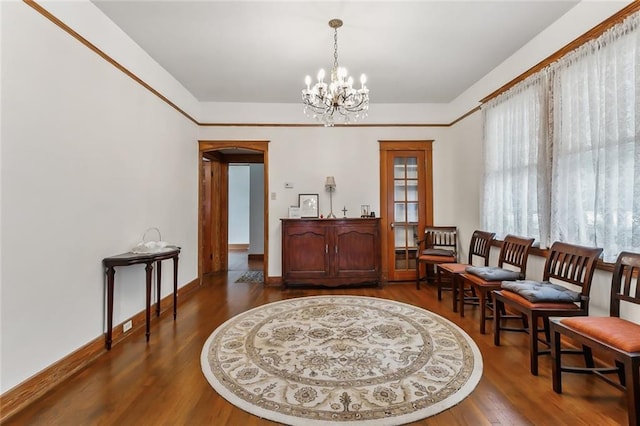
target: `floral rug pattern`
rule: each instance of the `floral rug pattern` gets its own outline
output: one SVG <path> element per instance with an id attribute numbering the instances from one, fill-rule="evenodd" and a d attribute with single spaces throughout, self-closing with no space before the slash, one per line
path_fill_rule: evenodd
<path id="1" fill-rule="evenodd" d="M 426 418 L 458 403 L 474 389 L 482 374 L 482 358 L 473 340 L 454 324 L 438 315 L 414 306 L 385 299 L 353 296 L 318 296 L 293 299 L 267 304 L 233 317 L 214 331 L 204 346 L 201 358 L 203 372 L 215 390 L 231 403 L 255 415 L 288 424 L 401 424 Z"/>

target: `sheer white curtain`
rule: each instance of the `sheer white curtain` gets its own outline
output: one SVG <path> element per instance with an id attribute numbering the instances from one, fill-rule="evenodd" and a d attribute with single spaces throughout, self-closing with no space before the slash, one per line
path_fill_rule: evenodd
<path id="1" fill-rule="evenodd" d="M 550 217 L 551 239 L 604 248 L 604 261 L 613 262 L 621 250 L 640 251 L 640 33 L 639 28 L 640 14 L 634 14 L 599 38 L 582 46 L 551 67 L 550 73 L 553 77 L 553 99 L 551 205 Z"/>
<path id="2" fill-rule="evenodd" d="M 548 211 L 548 186 L 545 179 L 548 175 L 546 158 L 547 141 L 546 77 L 545 73 L 539 73 L 483 105 L 485 170 L 483 182 L 483 200 L 481 221 L 483 229 L 496 233 L 497 238 L 502 238 L 507 234 L 511 234 L 533 237 L 543 246 L 548 242 L 548 221 L 541 220 L 540 211 Z"/>

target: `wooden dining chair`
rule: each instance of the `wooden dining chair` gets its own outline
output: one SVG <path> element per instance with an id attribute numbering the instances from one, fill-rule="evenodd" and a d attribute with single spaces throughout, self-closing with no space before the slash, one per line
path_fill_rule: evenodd
<path id="1" fill-rule="evenodd" d="M 456 263 L 458 259 L 457 243 L 458 239 L 458 231 L 456 226 L 430 226 L 425 228 L 423 238 L 417 243 L 418 247 L 418 255 L 416 261 L 416 288 L 420 289 L 420 282 L 435 283 L 435 265 L 442 263 Z M 421 265 L 424 265 L 425 274 L 421 276 Z"/>
<path id="2" fill-rule="evenodd" d="M 477 230 L 472 233 L 469 247 L 467 263 L 444 263 L 436 265 L 436 269 L 438 293 L 438 301 L 442 300 L 442 290 L 452 290 L 452 308 L 455 313 L 458 309 L 458 297 L 465 297 L 465 289 L 463 283 L 464 281 L 460 279 L 460 274 L 465 272 L 466 267 L 471 266 L 481 260 L 484 266 L 488 266 L 489 262 L 491 243 L 495 237 L 495 233 Z M 446 287 L 444 283 L 450 283 L 450 287 Z"/>
<path id="3" fill-rule="evenodd" d="M 623 252 L 618 255 L 611 282 L 610 301 L 610 317 L 579 316 L 566 318 L 558 317 L 550 317 L 553 390 L 558 393 L 562 393 L 562 372 L 594 374 L 609 383 L 626 392 L 629 425 L 640 425 L 640 323 L 621 318 L 621 305 L 630 304 L 626 306 L 640 305 L 640 283 L 638 279 L 640 272 L 640 253 Z M 562 365 L 562 354 L 567 350 L 561 348 L 561 336 L 565 336 L 583 348 L 582 352 L 585 358 L 585 367 L 571 367 Z M 596 351 L 614 362 L 615 366 L 596 367 L 593 358 L 592 351 Z M 617 374 L 617 381 L 610 378 L 607 374 Z"/>
<path id="4" fill-rule="evenodd" d="M 485 334 L 486 330 L 486 322 L 494 318 L 491 313 L 494 309 L 491 293 L 494 289 L 499 289 L 503 280 L 511 280 L 522 279 L 526 276 L 527 264 L 529 250 L 534 242 L 534 238 L 527 238 L 511 235 L 507 235 L 503 240 L 499 255 L 497 267 L 467 267 L 465 271 L 461 276 L 462 280 L 469 285 L 477 296 L 480 313 L 480 330 L 481 334 Z M 465 302 L 464 297 L 460 299 L 460 315 L 464 317 L 464 308 Z"/>
<path id="5" fill-rule="evenodd" d="M 550 347 L 549 317 L 554 316 L 568 317 L 588 315 L 590 288 L 597 261 L 602 252 L 601 248 L 586 247 L 560 242 L 554 242 L 550 249 L 545 264 L 542 281 L 526 281 L 502 282 L 502 289 L 492 292 L 495 301 L 494 324 L 494 344 L 499 347 L 501 330 L 528 332 L 530 343 L 530 370 L 533 375 L 538 375 L 538 356 L 548 354 L 551 350 L 540 350 L 538 342 Z M 501 315 L 506 307 L 528 318 L 524 328 L 503 328 Z M 538 320 L 542 319 L 544 329 L 539 331 Z M 545 339 L 540 339 L 539 334 L 543 330 Z M 578 290 L 573 291 L 570 286 Z"/>

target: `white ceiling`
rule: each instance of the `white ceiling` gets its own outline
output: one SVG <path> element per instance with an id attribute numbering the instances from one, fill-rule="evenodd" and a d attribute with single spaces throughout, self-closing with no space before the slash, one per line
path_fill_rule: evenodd
<path id="1" fill-rule="evenodd" d="M 574 6 L 578 1 L 533 0 L 471 1 L 239 1 L 93 0 L 100 9 L 201 102 L 257 102 L 298 103 L 305 75 L 315 76 L 320 68 L 330 69 L 333 62 L 333 30 L 327 25 L 330 18 L 341 18 L 345 25 L 338 30 L 339 61 L 358 82 L 360 73 L 366 73 L 373 103 L 446 103 L 450 102 Z"/>

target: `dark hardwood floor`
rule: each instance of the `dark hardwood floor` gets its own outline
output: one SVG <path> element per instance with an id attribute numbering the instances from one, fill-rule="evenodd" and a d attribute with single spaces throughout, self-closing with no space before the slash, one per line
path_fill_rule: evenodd
<path id="1" fill-rule="evenodd" d="M 538 378 L 529 374 L 527 335 L 520 333 L 504 334 L 501 347 L 494 347 L 492 334 L 480 335 L 477 308 L 469 307 L 464 319 L 452 312 L 450 294 L 445 294 L 443 302 L 437 302 L 435 289 L 424 286 L 417 291 L 414 283 L 389 284 L 381 288 L 325 289 L 282 289 L 252 284 L 234 282 L 244 269 L 262 269 L 259 261 L 248 265 L 244 253 L 230 253 L 230 272 L 207 277 L 200 289 L 179 305 L 177 322 L 166 314 L 153 326 L 150 341 L 146 343 L 143 331 L 130 336 L 96 361 L 5 423 L 15 425 L 265 425 L 276 423 L 261 419 L 232 406 L 212 389 L 201 372 L 200 355 L 204 342 L 215 328 L 232 316 L 259 305 L 284 299 L 322 294 L 347 294 L 387 298 L 419 306 L 438 313 L 459 325 L 476 341 L 483 355 L 484 375 L 473 393 L 458 405 L 438 415 L 414 424 L 444 425 L 614 425 L 627 423 L 625 400 L 622 392 L 594 377 L 581 375 L 564 375 L 564 394 L 558 395 L 552 391 L 549 356 L 542 359 Z"/>

